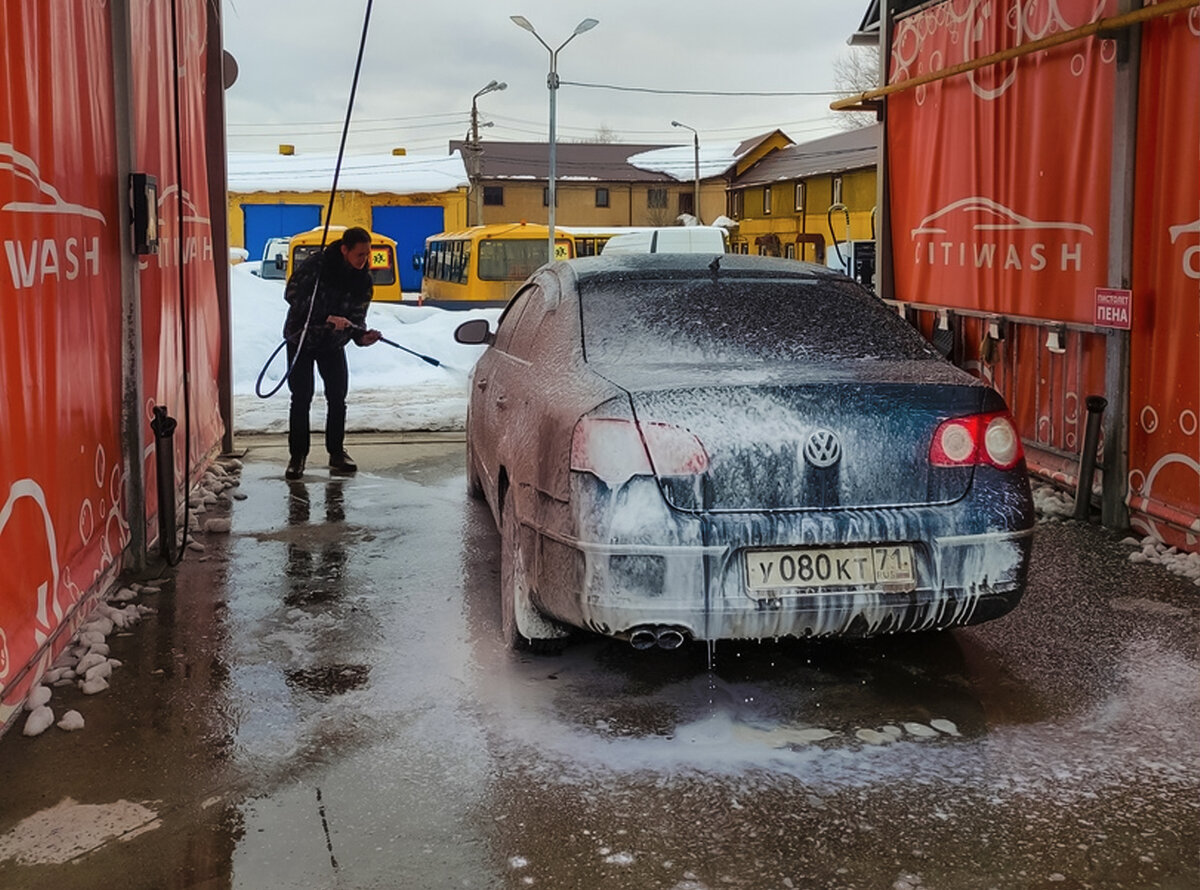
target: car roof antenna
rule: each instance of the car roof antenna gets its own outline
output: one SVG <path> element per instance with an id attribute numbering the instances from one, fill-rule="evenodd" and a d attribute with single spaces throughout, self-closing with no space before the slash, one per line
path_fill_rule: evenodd
<path id="1" fill-rule="evenodd" d="M 721 256 L 717 255 L 708 266 L 708 267 L 713 274 L 715 278 L 719 271 L 720 262 Z"/>

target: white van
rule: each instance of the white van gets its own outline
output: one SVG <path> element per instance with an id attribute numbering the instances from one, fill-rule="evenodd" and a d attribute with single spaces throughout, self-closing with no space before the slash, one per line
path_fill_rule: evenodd
<path id="1" fill-rule="evenodd" d="M 676 226 L 649 229 L 617 235 L 609 239 L 601 250 L 601 254 L 657 253 L 728 253 L 727 233 L 723 228 L 712 226 Z"/>
<path id="2" fill-rule="evenodd" d="M 288 246 L 291 238 L 283 237 L 274 237 L 267 240 L 263 251 L 260 276 L 265 279 L 283 279 L 287 277 L 286 273 Z"/>

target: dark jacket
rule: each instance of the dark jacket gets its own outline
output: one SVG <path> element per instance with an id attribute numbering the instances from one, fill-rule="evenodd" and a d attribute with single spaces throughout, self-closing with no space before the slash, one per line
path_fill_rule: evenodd
<path id="1" fill-rule="evenodd" d="M 343 348 L 352 339 L 361 346 L 362 331 L 336 331 L 325 322 L 328 316 L 344 316 L 360 328 L 365 328 L 366 314 L 373 295 L 373 283 L 366 269 L 358 270 L 344 260 L 339 240 L 326 246 L 322 252 L 313 255 L 300 264 L 289 279 L 285 289 L 285 298 L 289 305 L 283 333 L 285 339 L 292 343 L 298 343 L 309 311 L 310 297 L 314 300 L 307 333 L 302 347 L 305 352 L 319 352 Z"/>

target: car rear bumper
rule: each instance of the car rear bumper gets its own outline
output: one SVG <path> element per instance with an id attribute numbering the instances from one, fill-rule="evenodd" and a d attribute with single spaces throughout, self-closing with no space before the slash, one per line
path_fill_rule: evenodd
<path id="1" fill-rule="evenodd" d="M 890 543 L 909 543 L 913 550 L 917 581 L 911 590 L 861 589 L 783 590 L 754 594 L 747 584 L 744 546 L 724 546 L 600 543 L 543 533 L 541 578 L 536 595 L 537 606 L 556 618 L 611 636 L 627 639 L 636 629 L 670 627 L 694 639 L 750 639 L 841 635 L 860 636 L 971 625 L 999 617 L 1018 605 L 1025 584 L 1033 527 L 1018 530 L 914 539 L 903 535 L 888 538 Z"/>

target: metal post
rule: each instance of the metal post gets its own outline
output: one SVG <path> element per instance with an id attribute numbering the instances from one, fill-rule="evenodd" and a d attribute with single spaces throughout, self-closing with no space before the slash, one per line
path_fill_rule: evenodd
<path id="1" fill-rule="evenodd" d="M 471 125 L 465 149 L 468 156 L 468 173 L 473 193 L 473 202 L 475 206 L 475 225 L 483 225 L 483 195 L 480 180 L 482 173 L 482 165 L 481 161 L 482 151 L 479 141 L 479 131 L 477 99 L 481 96 L 490 92 L 507 89 L 507 83 L 493 80 L 472 96 Z"/>
<path id="2" fill-rule="evenodd" d="M 1096 452 L 1099 441 L 1102 417 L 1107 401 L 1101 396 L 1092 395 L 1087 397 L 1085 401 L 1087 412 L 1085 435 L 1080 457 L 1080 461 L 1074 508 L 1074 519 L 1087 521 L 1090 511 L 1093 482 L 1096 463 Z"/>
<path id="3" fill-rule="evenodd" d="M 671 121 L 672 127 L 680 127 L 691 130 L 694 136 L 694 170 L 693 213 L 698 222 L 702 222 L 700 214 L 700 184 L 699 161 L 699 152 L 698 129 L 677 121 Z"/>
<path id="4" fill-rule="evenodd" d="M 137 261 L 131 239 L 131 218 L 129 186 L 135 160 L 131 62 L 131 14 L 129 0 L 113 0 L 110 6 L 114 92 L 114 133 L 116 149 L 119 224 L 117 228 L 120 248 L 121 292 L 121 445 L 124 474 L 124 516 L 127 520 L 130 537 L 124 567 L 136 573 L 147 566 L 146 489 L 144 456 L 142 336 L 141 304 Z"/>
<path id="5" fill-rule="evenodd" d="M 573 38 L 598 25 L 598 19 L 586 18 L 579 23 L 569 37 L 556 48 L 551 48 L 538 34 L 530 22 L 524 16 L 510 16 L 511 20 L 520 27 L 528 31 L 546 48 L 550 55 L 550 69 L 547 79 L 547 83 L 550 95 L 549 106 L 549 148 L 548 171 L 548 262 L 553 262 L 555 258 L 556 198 L 556 93 L 559 86 L 559 80 L 557 72 L 557 55 Z"/>
<path id="6" fill-rule="evenodd" d="M 227 151 L 225 133 L 225 92 L 232 84 L 225 81 L 225 52 L 223 48 L 221 7 L 217 4 L 207 4 L 207 18 L 205 111 L 206 155 L 210 207 L 223 208 L 226 202 L 227 174 Z M 222 452 L 228 454 L 234 453 L 234 424 L 232 370 L 232 325 L 229 264 L 223 259 L 229 255 L 228 215 L 223 211 L 210 214 L 218 312 L 221 320 L 222 332 L 218 366 L 218 398 L 220 415 L 223 421 Z"/>
<path id="7" fill-rule="evenodd" d="M 876 115 L 880 125 L 877 155 L 877 188 L 876 205 L 877 209 L 876 244 L 876 291 L 882 299 L 895 299 L 893 253 L 889 189 L 889 154 L 887 149 L 888 112 L 886 99 L 880 99 Z M 880 23 L 879 51 L 880 65 L 880 84 L 886 85 L 889 74 L 892 43 L 892 15 L 889 3 L 879 4 Z"/>
<path id="8" fill-rule="evenodd" d="M 1132 275 L 1133 207 L 1138 80 L 1142 26 L 1136 25 L 1116 36 L 1117 52 L 1113 108 L 1112 160 L 1110 186 L 1110 216 L 1108 254 L 1108 284 L 1113 287 L 1129 287 Z M 1105 386 L 1110 409 L 1105 416 L 1102 507 L 1102 522 L 1106 527 L 1123 528 L 1128 526 L 1127 494 L 1130 399 L 1129 385 L 1130 335 L 1128 331 L 1113 331 L 1107 336 Z M 1117 8 L 1120 13 L 1130 12 L 1135 5 L 1134 0 L 1121 0 Z"/>
<path id="9" fill-rule="evenodd" d="M 558 87 L 557 62 L 558 49 L 550 52 L 550 69 L 547 80 L 549 92 L 549 147 L 548 170 L 548 262 L 553 262 L 555 257 L 556 201 L 556 95 Z"/>

